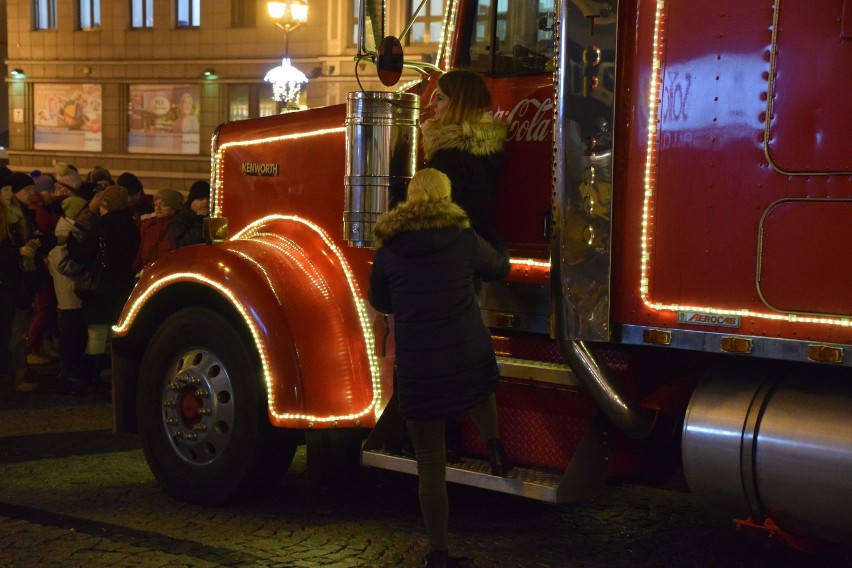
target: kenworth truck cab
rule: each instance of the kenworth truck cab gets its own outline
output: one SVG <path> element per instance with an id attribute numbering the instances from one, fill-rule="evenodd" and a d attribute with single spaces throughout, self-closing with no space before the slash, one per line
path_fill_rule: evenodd
<path id="1" fill-rule="evenodd" d="M 490 475 L 484 448 L 470 422 L 463 423 L 461 464 L 448 466 L 447 480 L 557 503 L 585 499 L 613 479 L 659 480 L 681 465 L 693 494 L 737 523 L 786 537 L 841 541 L 852 533 L 852 253 L 851 108 L 847 108 L 852 12 L 843 0 L 688 1 L 684 0 L 448 0 L 441 47 L 435 64 L 405 60 L 400 39 L 386 35 L 383 0 L 361 1 L 359 60 L 375 64 L 388 91 L 352 92 L 346 104 L 223 124 L 212 139 L 210 244 L 178 249 L 145 270 L 113 331 L 116 429 L 140 432 L 146 458 L 160 485 L 179 499 L 210 504 L 230 501 L 271 485 L 285 473 L 299 444 L 307 443 L 308 469 L 334 468 L 359 456 L 363 465 L 416 474 L 415 464 L 387 443 L 400 432 L 393 391 L 393 320 L 374 311 L 366 300 L 375 219 L 404 196 L 405 184 L 422 161 L 417 131 L 441 70 L 462 67 L 482 73 L 493 95 L 493 115 L 509 123 L 505 158 L 495 190 L 495 220 L 512 253 L 512 271 L 505 280 L 483 286 L 479 299 L 503 375 L 496 394 L 504 446 L 517 467 L 506 479 Z M 395 83 L 403 72 L 415 80 Z"/>

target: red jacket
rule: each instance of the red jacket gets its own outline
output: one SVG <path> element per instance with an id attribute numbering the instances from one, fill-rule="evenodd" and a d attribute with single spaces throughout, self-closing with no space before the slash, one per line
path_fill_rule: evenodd
<path id="1" fill-rule="evenodd" d="M 167 219 L 152 217 L 143 220 L 140 227 L 141 241 L 138 254 L 134 263 L 134 272 L 140 271 L 175 248 L 170 237 L 170 227 L 176 217 L 173 216 Z"/>

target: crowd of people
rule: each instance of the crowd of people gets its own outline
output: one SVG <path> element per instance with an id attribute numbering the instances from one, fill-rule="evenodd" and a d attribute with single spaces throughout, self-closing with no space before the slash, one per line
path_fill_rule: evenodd
<path id="1" fill-rule="evenodd" d="M 0 168 L 0 396 L 37 389 L 38 385 L 27 380 L 29 368 L 60 361 L 59 385 L 68 392 L 80 395 L 109 393 L 110 384 L 101 381 L 101 370 L 109 365 L 107 356 L 110 331 L 142 270 L 176 248 L 204 242 L 202 231 L 203 218 L 209 215 L 210 184 L 201 180 L 192 184 L 186 197 L 179 190 L 163 189 L 148 195 L 138 177 L 127 171 L 114 179 L 106 168 L 96 166 L 84 176 L 72 165 L 58 162 L 52 172 L 23 172 Z"/>
<path id="2" fill-rule="evenodd" d="M 369 300 L 378 311 L 395 315 L 396 395 L 417 463 L 421 510 L 430 547 L 423 564 L 429 568 L 468 566 L 467 559 L 448 554 L 448 503 L 445 475 L 446 462 L 458 461 L 459 413 L 469 412 L 484 439 L 493 476 L 507 476 L 514 467 L 500 441 L 495 394 L 499 372 L 489 332 L 478 309 L 477 292 L 483 281 L 503 279 L 510 270 L 508 251 L 492 218 L 494 176 L 501 162 L 507 125 L 490 114 L 491 96 L 481 76 L 457 69 L 440 76 L 430 107 L 433 116 L 421 126 L 425 161 L 408 186 L 406 201 L 380 217 L 374 230 L 378 249 L 370 274 Z M 209 183 L 194 182 L 187 195 L 166 188 L 149 197 L 137 176 L 125 172 L 114 181 L 107 170 L 96 167 L 83 179 L 72 165 L 58 164 L 54 173 L 0 171 L 0 369 L 3 390 L 27 390 L 26 365 L 50 361 L 49 338 L 58 337 L 62 384 L 72 393 L 83 394 L 96 385 L 108 345 L 110 327 L 117 319 L 140 271 L 177 247 L 203 242 L 202 219 L 209 214 Z"/>

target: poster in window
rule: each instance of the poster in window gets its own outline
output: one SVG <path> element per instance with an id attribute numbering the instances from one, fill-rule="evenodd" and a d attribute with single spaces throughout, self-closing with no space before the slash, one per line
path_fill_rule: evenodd
<path id="1" fill-rule="evenodd" d="M 98 152 L 102 151 L 102 85 L 90 84 L 35 84 L 33 88 L 34 120 L 34 148 L 38 150 L 72 150 Z"/>
<path id="2" fill-rule="evenodd" d="M 129 91 L 129 119 L 128 152 L 136 153 L 198 154 L 200 150 L 199 118 L 200 110 L 200 87 L 196 85 L 131 85 Z"/>

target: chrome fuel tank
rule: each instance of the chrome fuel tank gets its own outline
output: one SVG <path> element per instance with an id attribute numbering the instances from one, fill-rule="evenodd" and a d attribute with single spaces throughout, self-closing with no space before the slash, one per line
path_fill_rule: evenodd
<path id="1" fill-rule="evenodd" d="M 840 542 L 852 536 L 852 427 L 852 383 L 835 376 L 758 377 L 754 375 L 738 376 L 719 372 L 709 375 L 698 385 L 687 410 L 682 442 L 684 472 L 691 490 L 710 507 L 734 518 L 745 519 L 750 517 L 759 523 L 770 517 L 781 529 L 796 534 Z"/>

